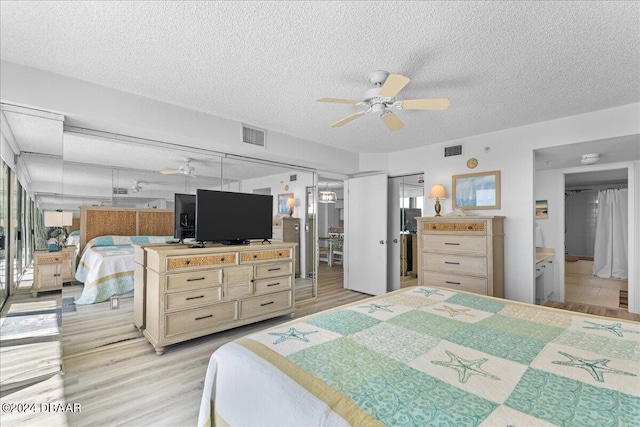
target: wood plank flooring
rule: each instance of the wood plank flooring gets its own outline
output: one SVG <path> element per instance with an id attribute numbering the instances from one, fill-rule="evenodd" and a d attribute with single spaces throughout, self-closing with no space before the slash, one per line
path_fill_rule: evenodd
<path id="1" fill-rule="evenodd" d="M 120 299 L 121 309 L 111 311 L 109 303 L 77 306 L 76 312 L 62 312 L 62 332 L 51 335 L 41 332 L 19 343 L 23 349 L 29 349 L 28 344 L 38 343 L 47 349 L 26 355 L 12 348 L 12 339 L 1 343 L 3 355 L 1 361 L 3 383 L 9 375 L 22 384 L 25 378 L 20 377 L 20 370 L 40 374 L 34 367 L 43 358 L 50 361 L 53 356 L 48 350 L 56 342 L 61 347 L 63 374 L 53 368 L 51 376 L 29 386 L 23 386 L 8 390 L 1 386 L 2 402 L 56 402 L 81 404 L 81 412 L 66 414 L 13 414 L 11 419 L 3 418 L 3 425 L 26 425 L 95 426 L 196 425 L 205 372 L 210 356 L 221 345 L 250 333 L 289 321 L 289 316 L 269 320 L 170 346 L 163 356 L 157 356 L 152 347 L 133 325 L 131 318 L 133 298 Z M 328 267 L 321 263 L 318 276 L 318 295 L 316 299 L 297 302 L 296 318 L 367 298 L 367 295 L 343 289 L 343 271 L 341 266 Z M 62 296 L 79 298 L 82 286 L 65 286 L 61 296 L 59 292 L 45 293 L 33 299 L 26 291 L 11 296 L 2 314 L 37 313 L 59 307 Z M 596 315 L 640 321 L 640 316 L 625 311 L 583 304 L 549 302 L 548 306 Z"/>
<path id="2" fill-rule="evenodd" d="M 289 321 L 289 316 L 272 319 L 170 346 L 162 356 L 157 356 L 152 347 L 140 334 L 131 321 L 133 299 L 121 299 L 121 309 L 111 311 L 108 303 L 78 306 L 76 313 L 63 314 L 63 360 L 65 397 L 68 403 L 82 403 L 82 412 L 68 414 L 69 426 L 120 425 L 152 425 L 157 426 L 196 425 L 205 374 L 210 356 L 221 345 L 248 334 Z M 330 267 L 322 266 L 318 275 L 318 298 L 297 303 L 296 318 L 367 298 L 369 295 L 343 289 L 343 271 L 340 266 Z M 80 297 L 81 287 L 65 287 L 64 296 Z"/>

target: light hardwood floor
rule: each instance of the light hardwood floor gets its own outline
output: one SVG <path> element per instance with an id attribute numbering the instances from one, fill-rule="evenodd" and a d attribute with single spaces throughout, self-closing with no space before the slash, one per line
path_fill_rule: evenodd
<path id="1" fill-rule="evenodd" d="M 34 335 L 2 340 L 0 364 L 2 368 L 2 402 L 27 403 L 65 402 L 81 404 L 81 412 L 68 414 L 50 413 L 3 415 L 2 425 L 95 426 L 140 425 L 195 425 L 208 360 L 213 351 L 225 343 L 247 334 L 288 321 L 288 317 L 273 319 L 168 347 L 164 356 L 156 356 L 151 346 L 132 325 L 131 318 L 133 299 L 122 298 L 120 310 L 111 310 L 108 303 L 76 307 L 76 312 L 62 313 L 62 331 L 37 331 Z M 318 296 L 315 300 L 297 302 L 296 318 L 348 303 L 365 299 L 367 295 L 342 289 L 342 269 L 339 265 L 331 268 L 322 263 L 319 272 Z M 2 311 L 3 321 L 7 316 L 24 315 L 33 322 L 47 310 L 60 309 L 62 296 L 80 297 L 81 286 L 65 286 L 63 292 L 46 292 L 33 299 L 28 291 L 28 284 L 10 297 L 9 303 Z M 604 316 L 640 321 L 640 316 L 621 310 L 576 303 L 548 303 L 553 307 Z M 32 350 L 27 344 L 44 344 L 52 348 L 55 354 Z M 52 367 L 49 372 L 41 372 L 42 362 Z M 32 385 L 15 384 L 20 381 L 27 381 L 31 374 Z M 14 385 L 8 388 L 5 380 L 13 377 Z M 64 372 L 59 370 L 61 356 Z"/>
<path id="2" fill-rule="evenodd" d="M 256 331 L 290 321 L 288 316 L 272 319 L 170 346 L 162 356 L 157 356 L 152 347 L 133 326 L 131 319 L 133 300 L 121 299 L 121 309 L 111 311 L 108 303 L 78 306 L 76 314 L 63 314 L 63 360 L 65 397 L 68 403 L 82 403 L 82 412 L 67 414 L 71 426 L 119 425 L 196 425 L 206 368 L 211 354 L 223 344 Z M 342 268 L 322 266 L 318 274 L 318 297 L 314 300 L 297 302 L 296 318 L 366 298 L 368 295 L 342 289 Z M 64 296 L 80 296 L 81 286 L 64 288 Z"/>

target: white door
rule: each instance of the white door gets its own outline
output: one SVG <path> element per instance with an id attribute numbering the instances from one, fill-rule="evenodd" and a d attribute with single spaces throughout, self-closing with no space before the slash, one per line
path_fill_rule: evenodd
<path id="1" fill-rule="evenodd" d="M 345 181 L 345 214 L 346 219 L 345 230 L 346 235 L 345 248 L 345 264 L 347 268 L 345 275 L 345 288 L 372 295 L 378 295 L 387 293 L 387 176 L 382 174 L 363 177 L 353 178 Z"/>

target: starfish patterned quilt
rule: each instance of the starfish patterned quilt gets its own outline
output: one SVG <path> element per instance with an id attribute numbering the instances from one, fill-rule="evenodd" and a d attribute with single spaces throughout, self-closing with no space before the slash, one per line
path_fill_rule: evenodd
<path id="1" fill-rule="evenodd" d="M 586 315 L 438 288 L 415 287 L 400 290 L 296 320 L 240 339 L 221 347 L 212 355 L 207 373 L 198 425 L 281 426 L 532 426 L 640 426 L 640 323 Z"/>

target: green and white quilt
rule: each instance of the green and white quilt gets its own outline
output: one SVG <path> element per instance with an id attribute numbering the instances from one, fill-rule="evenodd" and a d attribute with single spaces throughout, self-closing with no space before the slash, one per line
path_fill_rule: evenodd
<path id="1" fill-rule="evenodd" d="M 495 426 L 640 426 L 640 323 L 592 316 L 436 288 L 415 287 L 394 292 L 304 318 L 248 336 L 220 348 L 211 358 L 198 425 L 280 425 Z"/>

